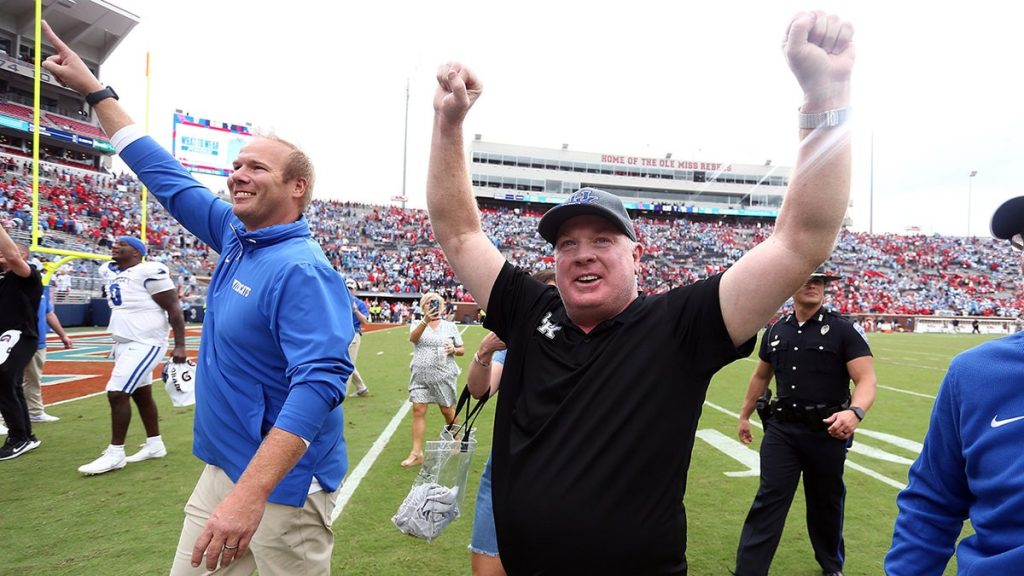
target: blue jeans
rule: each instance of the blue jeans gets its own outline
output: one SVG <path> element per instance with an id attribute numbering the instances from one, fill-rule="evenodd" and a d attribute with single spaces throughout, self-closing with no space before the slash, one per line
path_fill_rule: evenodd
<path id="1" fill-rule="evenodd" d="M 496 534 L 493 512 L 491 489 L 491 459 L 489 455 L 485 468 L 480 480 L 475 507 L 475 512 L 470 547 L 472 552 L 494 557 L 499 555 Z"/>

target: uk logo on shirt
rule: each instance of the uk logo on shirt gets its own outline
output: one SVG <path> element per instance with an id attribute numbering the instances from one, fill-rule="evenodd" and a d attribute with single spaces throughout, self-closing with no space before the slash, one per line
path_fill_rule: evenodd
<path id="1" fill-rule="evenodd" d="M 548 312 L 542 320 L 540 325 L 537 328 L 538 331 L 550 340 L 554 339 L 557 331 L 561 329 L 560 326 L 552 324 L 550 320 L 552 313 Z"/>

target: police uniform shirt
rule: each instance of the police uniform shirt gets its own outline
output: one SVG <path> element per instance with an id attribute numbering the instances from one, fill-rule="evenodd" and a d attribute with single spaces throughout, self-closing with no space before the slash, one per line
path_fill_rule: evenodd
<path id="1" fill-rule="evenodd" d="M 772 366 L 775 374 L 778 397 L 792 399 L 805 404 L 820 404 L 837 405 L 846 401 L 850 393 L 849 387 L 850 377 L 846 365 L 851 360 L 872 354 L 868 344 L 857 332 L 852 323 L 820 307 L 801 327 L 794 313 L 784 316 L 765 332 L 759 351 L 759 358 Z"/>
<path id="2" fill-rule="evenodd" d="M 736 349 L 725 327 L 718 298 L 719 276 L 655 296 L 639 296 L 624 311 L 585 334 L 568 319 L 557 289 L 538 282 L 506 262 L 491 291 L 486 325 L 508 344 L 496 414 L 493 450 L 493 499 L 501 558 L 511 574 L 677 574 L 685 572 L 685 513 L 682 505 L 686 477 L 697 424 L 710 379 L 722 366 L 753 351 L 753 339 Z"/>

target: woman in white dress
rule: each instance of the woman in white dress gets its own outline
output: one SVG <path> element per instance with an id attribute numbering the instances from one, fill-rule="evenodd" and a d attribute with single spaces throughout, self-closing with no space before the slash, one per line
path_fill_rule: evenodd
<path id="1" fill-rule="evenodd" d="M 423 319 L 411 326 L 410 340 L 415 346 L 410 368 L 409 398 L 413 405 L 413 423 L 412 427 L 413 445 L 409 456 L 400 464 L 404 467 L 417 466 L 423 463 L 423 441 L 426 425 L 427 404 L 438 404 L 447 424 L 455 419 L 456 384 L 461 371 L 453 356 L 462 356 L 465 351 L 460 333 L 454 323 L 440 318 L 445 307 L 443 298 L 435 292 L 428 292 L 422 296 L 420 303 Z"/>

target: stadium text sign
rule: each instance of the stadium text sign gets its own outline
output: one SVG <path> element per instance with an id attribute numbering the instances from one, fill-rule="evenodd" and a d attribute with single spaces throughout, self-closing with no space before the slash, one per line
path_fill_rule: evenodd
<path id="1" fill-rule="evenodd" d="M 721 172 L 728 172 L 732 171 L 732 166 L 720 163 L 679 160 L 668 158 L 654 158 L 617 155 L 601 154 L 601 162 L 609 164 L 636 165 L 640 166 L 669 168 L 685 170 L 699 170 Z"/>
<path id="2" fill-rule="evenodd" d="M 241 150 L 253 137 L 248 126 L 196 118 L 180 113 L 175 113 L 172 154 L 180 162 L 191 172 L 224 176 L 230 175 L 233 171 L 233 163 Z"/>

